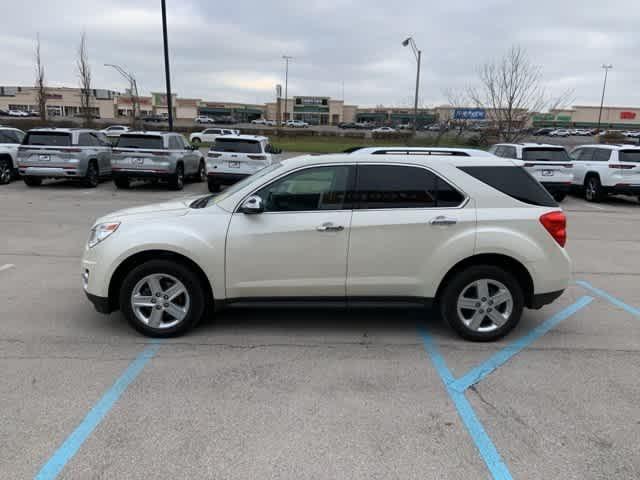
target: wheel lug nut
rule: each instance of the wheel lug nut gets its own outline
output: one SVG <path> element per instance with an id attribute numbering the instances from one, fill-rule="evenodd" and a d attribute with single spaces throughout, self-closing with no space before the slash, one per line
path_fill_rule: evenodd
<path id="1" fill-rule="evenodd" d="M 155 308 L 158 310 L 162 309 L 162 307 L 159 303 Z"/>
<path id="2" fill-rule="evenodd" d="M 164 307 L 167 308 L 169 307 L 169 303 L 164 303 Z"/>
<path id="3" fill-rule="evenodd" d="M 484 296 L 481 300 L 482 302 L 486 302 L 487 300 L 486 296 L 485 298 Z"/>
<path id="4" fill-rule="evenodd" d="M 483 308 L 482 310 L 481 308 L 479 311 L 480 314 L 483 314 L 484 312 Z"/>
<path id="5" fill-rule="evenodd" d="M 160 292 L 156 292 L 155 296 L 158 297 L 162 296 L 161 295 L 161 293 Z"/>
<path id="6" fill-rule="evenodd" d="M 168 300 L 168 295 L 165 295 L 163 296 L 164 300 Z"/>
<path id="7" fill-rule="evenodd" d="M 156 299 L 154 298 L 153 298 L 150 300 L 152 301 L 150 302 L 155 304 L 156 303 Z"/>
<path id="8" fill-rule="evenodd" d="M 480 304 L 482 303 L 478 302 L 474 305 L 478 308 L 482 305 Z"/>
<path id="9" fill-rule="evenodd" d="M 488 308 L 487 311 L 487 312 L 491 312 L 492 310 L 492 308 Z"/>

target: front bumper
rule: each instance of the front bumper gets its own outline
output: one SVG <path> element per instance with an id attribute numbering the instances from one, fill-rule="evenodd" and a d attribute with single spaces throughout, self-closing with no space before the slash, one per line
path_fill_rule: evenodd
<path id="1" fill-rule="evenodd" d="M 531 309 L 539 309 L 548 304 L 552 303 L 564 293 L 564 289 L 560 290 L 541 294 L 535 294 L 531 299 L 530 304 L 526 306 Z"/>
<path id="2" fill-rule="evenodd" d="M 88 299 L 93 305 L 95 309 L 98 313 L 107 314 L 111 313 L 113 310 L 110 303 L 109 298 L 97 296 L 89 293 L 86 290 L 85 293 Z"/>

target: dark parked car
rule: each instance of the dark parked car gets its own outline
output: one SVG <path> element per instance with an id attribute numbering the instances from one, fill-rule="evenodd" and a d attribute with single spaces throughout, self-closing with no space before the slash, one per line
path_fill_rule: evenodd
<path id="1" fill-rule="evenodd" d="M 357 125 L 353 122 L 340 122 L 338 125 L 339 128 L 344 129 L 353 129 L 357 128 Z"/>
<path id="2" fill-rule="evenodd" d="M 540 128 L 533 133 L 534 136 L 543 136 L 550 135 L 548 134 L 555 130 L 555 128 L 554 128 Z"/>

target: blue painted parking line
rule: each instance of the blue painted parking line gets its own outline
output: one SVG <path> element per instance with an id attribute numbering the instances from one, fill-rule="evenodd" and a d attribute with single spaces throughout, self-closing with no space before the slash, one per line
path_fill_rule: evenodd
<path id="1" fill-rule="evenodd" d="M 544 335 L 562 321 L 570 317 L 593 301 L 593 297 L 587 296 L 583 296 L 573 304 L 557 313 L 547 320 L 539 325 L 526 335 L 518 339 L 501 350 L 479 365 L 475 367 L 466 374 L 453 382 L 451 388 L 459 392 L 462 392 L 478 382 L 509 360 L 532 343 Z"/>
<path id="2" fill-rule="evenodd" d="M 592 285 L 585 281 L 576 281 L 576 285 L 577 284 L 586 289 L 605 299 L 611 303 L 623 309 L 632 315 L 640 317 L 640 309 L 629 305 L 605 291 L 592 286 Z"/>
<path id="3" fill-rule="evenodd" d="M 160 346 L 160 342 L 154 341 L 143 350 L 88 413 L 80 424 L 66 439 L 35 476 L 35 480 L 51 480 L 56 478 L 65 466 L 77 452 L 93 431 L 101 422 L 128 387 L 140 373 L 148 362 L 155 354 Z"/>
<path id="4" fill-rule="evenodd" d="M 515 356 L 564 320 L 570 317 L 591 303 L 594 299 L 589 296 L 583 296 L 574 303 L 551 317 L 527 334 L 511 343 L 460 378 L 456 380 L 434 342 L 432 337 L 424 328 L 420 328 L 424 346 L 450 397 L 455 405 L 459 415 L 492 477 L 495 480 L 512 480 L 512 475 L 474 411 L 465 394 L 467 389 L 481 380 Z"/>

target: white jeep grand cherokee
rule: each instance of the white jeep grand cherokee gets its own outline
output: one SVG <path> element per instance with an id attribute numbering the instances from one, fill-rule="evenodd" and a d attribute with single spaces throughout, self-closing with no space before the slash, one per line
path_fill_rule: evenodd
<path id="1" fill-rule="evenodd" d="M 565 217 L 552 197 L 516 160 L 486 157 L 395 155 L 354 155 L 306 156 L 275 163 L 225 190 L 222 194 L 118 211 L 99 219 L 92 228 L 82 262 L 82 275 L 85 293 L 99 312 L 106 313 L 119 309 L 135 328 L 151 337 L 182 334 L 208 313 L 228 306 L 301 304 L 360 305 L 437 305 L 446 321 L 464 338 L 479 341 L 493 340 L 506 334 L 518 323 L 524 307 L 538 308 L 557 299 L 570 282 L 570 260 L 563 247 L 566 241 Z"/>

